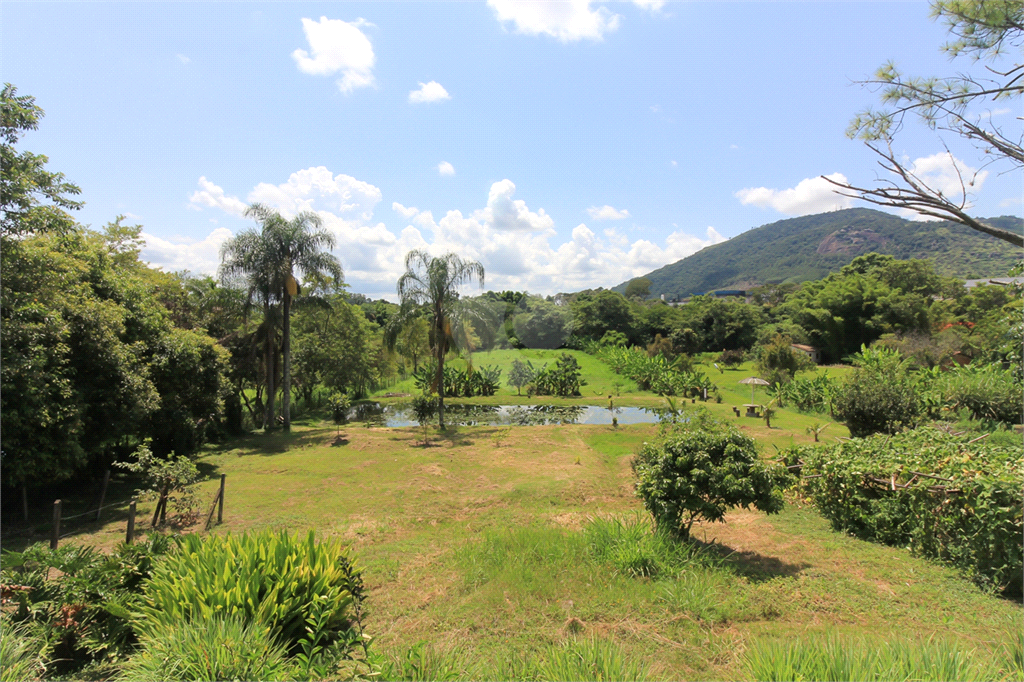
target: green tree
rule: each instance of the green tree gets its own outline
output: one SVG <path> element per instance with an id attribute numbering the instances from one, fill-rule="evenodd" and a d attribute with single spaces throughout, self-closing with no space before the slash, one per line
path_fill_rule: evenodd
<path id="1" fill-rule="evenodd" d="M 508 376 L 507 385 L 517 387 L 517 395 L 521 395 L 521 388 L 527 385 L 533 380 L 535 373 L 531 363 L 523 361 L 519 359 L 515 359 L 513 363 Z"/>
<path id="2" fill-rule="evenodd" d="M 1002 59 L 1009 51 L 1018 54 L 1024 35 L 1024 5 L 1018 0 L 937 0 L 932 3 L 931 16 L 943 19 L 953 39 L 941 47 L 952 58 L 967 56 L 978 62 L 988 62 L 984 78 L 964 72 L 943 78 L 906 76 L 891 62 L 884 64 L 865 85 L 881 90 L 883 108 L 866 110 L 855 117 L 847 132 L 849 137 L 862 139 L 871 150 L 880 157 L 879 163 L 894 179 L 880 180 L 877 187 L 865 188 L 826 179 L 839 187 L 841 194 L 880 205 L 913 210 L 919 214 L 956 222 L 1019 246 L 1024 246 L 1024 236 L 983 222 L 968 213 L 970 192 L 974 179 L 957 168 L 961 191 L 952 195 L 930 186 L 892 150 L 892 143 L 908 114 L 915 115 L 933 130 L 951 132 L 972 143 L 985 154 L 990 163 L 999 162 L 1018 172 L 1024 165 L 1024 153 L 1019 138 L 1008 137 L 990 117 L 978 117 L 978 108 L 987 102 L 1001 103 L 1020 98 L 1024 91 L 1021 79 L 1024 64 Z"/>
<path id="3" fill-rule="evenodd" d="M 329 252 L 336 244 L 333 235 L 322 227 L 322 219 L 314 212 L 304 211 L 288 221 L 269 207 L 256 203 L 246 209 L 246 215 L 255 219 L 261 226 L 260 232 L 251 230 L 238 234 L 222 246 L 222 272 L 244 274 L 252 278 L 253 290 L 263 292 L 268 314 L 271 301 L 276 298 L 282 302 L 282 349 L 283 361 L 282 394 L 282 409 L 285 431 L 290 430 L 291 369 L 291 310 L 293 298 L 299 293 L 300 287 L 295 275 L 324 277 L 329 276 L 339 282 L 342 278 L 342 270 L 337 258 Z M 272 405 L 272 386 L 268 385 L 269 404 Z M 272 382 L 273 369 L 268 372 L 268 379 Z"/>
<path id="4" fill-rule="evenodd" d="M 64 231 L 74 227 L 74 221 L 66 211 L 79 209 L 83 203 L 69 198 L 80 193 L 80 188 L 66 180 L 64 174 L 45 171 L 47 157 L 24 151 L 18 154 L 13 146 L 26 131 L 35 130 L 44 113 L 31 96 L 18 96 L 15 86 L 6 83 L 0 96 L 0 163 L 2 170 L 0 177 L 0 234 L 4 248 L 12 247 L 9 238 L 52 231 Z"/>
<path id="5" fill-rule="evenodd" d="M 645 277 L 641 277 L 631 280 L 628 284 L 625 291 L 626 299 L 646 299 L 650 294 L 650 289 L 652 284 L 651 280 Z"/>
<path id="6" fill-rule="evenodd" d="M 757 360 L 755 364 L 756 370 L 760 376 L 775 386 L 787 383 L 793 379 L 797 371 L 813 368 L 814 364 L 805 354 L 796 352 L 792 348 L 792 340 L 787 336 L 777 334 L 770 342 L 756 349 Z"/>
<path id="7" fill-rule="evenodd" d="M 414 364 L 414 371 L 417 371 L 420 359 L 429 354 L 429 324 L 425 318 L 421 317 L 412 320 L 405 326 L 399 336 L 398 343 L 398 350 L 405 357 L 412 360 Z"/>
<path id="8" fill-rule="evenodd" d="M 464 260 L 452 252 L 439 257 L 432 257 L 425 251 L 415 250 L 408 253 L 405 260 L 406 271 L 397 281 L 397 293 L 402 305 L 397 315 L 393 316 L 385 330 L 385 343 L 388 349 L 394 349 L 400 330 L 420 313 L 419 306 L 427 306 L 430 322 L 429 343 L 436 361 L 435 387 L 438 393 L 438 407 L 439 427 L 444 429 L 444 359 L 449 352 L 466 345 L 469 319 L 475 312 L 460 299 L 457 287 L 476 278 L 483 286 L 485 271 L 479 262 Z"/>

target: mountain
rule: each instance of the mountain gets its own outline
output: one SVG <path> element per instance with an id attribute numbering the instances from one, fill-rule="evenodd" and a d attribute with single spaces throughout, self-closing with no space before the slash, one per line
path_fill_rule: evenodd
<path id="1" fill-rule="evenodd" d="M 645 275 L 651 282 L 651 297 L 663 295 L 670 299 L 721 289 L 744 289 L 768 283 L 797 282 L 821 278 L 849 263 L 854 257 L 873 251 L 901 258 L 931 259 L 940 274 L 962 278 L 1002 277 L 1022 255 L 1021 250 L 1008 243 L 955 223 L 910 221 L 873 209 L 855 208 L 783 220 L 755 228 Z M 1022 231 L 1024 220 L 1010 215 L 985 220 L 994 226 Z M 613 289 L 623 294 L 628 282 L 624 282 Z"/>

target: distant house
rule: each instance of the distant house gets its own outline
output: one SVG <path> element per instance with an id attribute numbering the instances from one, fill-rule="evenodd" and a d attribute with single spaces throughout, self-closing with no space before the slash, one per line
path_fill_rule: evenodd
<path id="1" fill-rule="evenodd" d="M 969 289 L 981 285 L 1008 286 L 1012 284 L 1020 285 L 1024 284 L 1024 277 L 1015 277 L 1013 278 L 997 278 L 975 279 L 970 279 L 965 281 L 965 288 Z"/>
<path id="2" fill-rule="evenodd" d="M 820 364 L 820 352 L 818 349 L 808 345 L 800 344 L 791 344 L 791 348 L 795 351 L 805 354 L 816 364 Z"/>

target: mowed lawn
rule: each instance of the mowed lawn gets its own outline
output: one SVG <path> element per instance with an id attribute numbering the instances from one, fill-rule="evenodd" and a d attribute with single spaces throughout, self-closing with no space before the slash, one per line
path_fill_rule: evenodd
<path id="1" fill-rule="evenodd" d="M 701 526 L 694 535 L 709 544 L 706 563 L 696 561 L 679 576 L 637 577 L 613 563 L 586 559 L 584 532 L 590 518 L 643 519 L 642 505 L 632 492 L 631 455 L 644 442 L 658 438 L 658 426 L 545 426 L 457 428 L 423 446 L 421 429 L 368 428 L 352 423 L 338 431 L 328 423 L 297 425 L 291 434 L 255 434 L 207 452 L 198 464 L 212 479 L 202 485 L 201 500 L 212 499 L 219 473 L 227 474 L 225 520 L 213 533 L 275 528 L 316 533 L 349 544 L 363 566 L 369 594 L 368 630 L 379 650 L 396 655 L 421 642 L 458 662 L 466 672 L 582 635 L 612 641 L 629 657 L 645 662 L 653 679 L 743 679 L 743 652 L 753 641 L 788 640 L 810 633 L 828 632 L 846 636 L 953 639 L 981 649 L 1024 627 L 1020 605 L 984 594 L 952 570 L 912 556 L 904 550 L 871 544 L 832 532 L 814 510 L 794 498 L 782 514 L 771 517 L 743 509 L 728 515 L 727 523 Z M 64 541 L 110 546 L 124 534 L 122 510 L 110 520 Z M 768 441 L 811 440 L 795 428 L 767 430 L 759 420 L 744 426 L 772 454 Z M 150 503 L 139 506 L 142 519 L 153 508 Z"/>

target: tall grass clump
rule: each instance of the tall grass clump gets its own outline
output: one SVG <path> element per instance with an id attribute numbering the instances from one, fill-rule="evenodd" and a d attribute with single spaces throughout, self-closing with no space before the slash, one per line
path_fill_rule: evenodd
<path id="1" fill-rule="evenodd" d="M 612 642 L 593 638 L 591 639 L 571 640 L 559 645 L 550 647 L 540 655 L 537 667 L 537 679 L 547 682 L 583 682 L 588 681 L 603 682 L 607 681 L 638 682 L 647 679 L 647 668 L 643 661 L 627 659 L 619 646 Z"/>
<path id="2" fill-rule="evenodd" d="M 180 538 L 178 549 L 155 566 L 145 590 L 137 628 L 144 637 L 155 639 L 163 632 L 181 623 L 205 622 L 217 616 L 232 616 L 260 627 L 295 654 L 301 650 L 307 656 L 339 642 L 362 642 L 359 620 L 363 591 L 360 572 L 346 549 L 334 542 L 317 542 L 312 531 L 304 538 L 284 532 L 263 532 L 224 537 L 191 535 Z"/>
<path id="3" fill-rule="evenodd" d="M 950 680 L 965 682 L 1021 679 L 1019 673 L 1000 664 L 990 652 L 968 648 L 956 642 L 935 640 L 921 641 L 892 641 L 846 640 L 835 637 L 817 637 L 786 643 L 763 641 L 754 644 L 745 654 L 745 662 L 748 673 L 754 680 L 765 682 L 816 680 L 856 680 L 866 682 L 942 682 Z"/>
<path id="4" fill-rule="evenodd" d="M 194 680 L 250 680 L 273 681 L 298 679 L 299 672 L 295 664 L 287 658 L 285 647 L 274 639 L 266 628 L 254 622 L 246 622 L 240 617 L 214 617 L 176 623 L 142 640 L 142 649 L 122 666 L 118 679 L 126 681 L 145 680 L 187 681 Z"/>
<path id="5" fill-rule="evenodd" d="M 44 671 L 41 655 L 44 644 L 39 638 L 31 633 L 27 623 L 13 624 L 7 616 L 0 616 L 0 682 L 21 682 L 40 679 Z"/>

